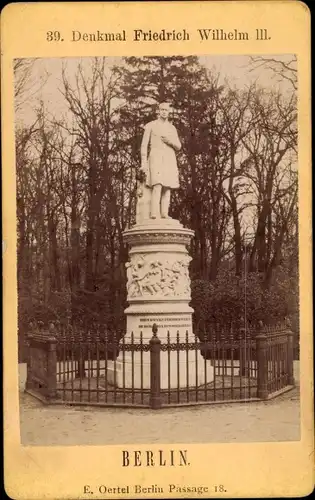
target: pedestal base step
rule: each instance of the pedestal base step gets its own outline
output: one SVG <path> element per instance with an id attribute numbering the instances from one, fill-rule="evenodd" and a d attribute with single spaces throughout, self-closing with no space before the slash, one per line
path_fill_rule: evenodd
<path id="1" fill-rule="evenodd" d="M 199 352 L 192 351 L 182 352 L 171 351 L 169 352 L 161 352 L 160 361 L 160 389 L 178 389 L 192 388 L 208 384 L 213 381 L 214 375 L 214 371 L 210 361 L 203 358 Z M 151 373 L 150 352 L 139 353 L 134 351 L 133 356 L 129 352 L 125 354 L 124 361 L 111 362 L 108 367 L 107 372 L 107 382 L 120 388 L 150 389 L 151 385 Z"/>

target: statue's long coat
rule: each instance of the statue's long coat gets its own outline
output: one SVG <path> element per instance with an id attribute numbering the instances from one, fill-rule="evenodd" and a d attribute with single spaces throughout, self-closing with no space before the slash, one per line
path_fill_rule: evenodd
<path id="1" fill-rule="evenodd" d="M 149 187 L 159 184 L 167 188 L 175 189 L 179 187 L 179 178 L 175 150 L 179 150 L 181 147 L 176 128 L 168 121 L 163 121 L 158 119 L 148 123 L 145 127 L 141 148 L 141 156 L 148 161 L 148 169 L 146 183 Z M 162 136 L 166 137 L 168 141 L 171 145 L 167 144 L 163 141 Z"/>

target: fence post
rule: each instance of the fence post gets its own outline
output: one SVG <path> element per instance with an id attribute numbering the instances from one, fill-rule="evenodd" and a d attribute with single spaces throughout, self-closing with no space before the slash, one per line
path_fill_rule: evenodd
<path id="1" fill-rule="evenodd" d="M 152 328 L 153 335 L 150 341 L 150 407 L 153 409 L 157 409 L 161 408 L 160 382 L 160 358 L 161 342 L 157 335 L 158 328 L 155 323 Z"/>
<path id="2" fill-rule="evenodd" d="M 26 371 L 27 371 L 26 375 L 25 390 L 28 390 L 33 388 L 31 372 L 32 374 L 32 358 L 31 354 L 32 342 L 32 334 L 33 333 L 28 333 L 26 336 L 26 341 L 25 343 L 27 351 L 26 352 Z M 31 332 L 32 332 L 33 328 L 33 323 L 30 323 L 29 327 L 30 327 Z"/>
<path id="3" fill-rule="evenodd" d="M 47 352 L 47 392 L 46 396 L 48 400 L 55 399 L 57 392 L 57 353 L 56 348 L 57 340 L 54 334 L 54 325 L 51 323 L 49 326 L 49 336 L 47 339 L 47 347 L 48 345 Z"/>
<path id="4" fill-rule="evenodd" d="M 294 374 L 294 334 L 291 330 L 287 330 L 287 351 L 288 371 L 288 385 L 295 385 Z"/>
<path id="5" fill-rule="evenodd" d="M 247 364 L 247 352 L 246 348 L 247 340 L 247 332 L 245 328 L 240 328 L 240 356 L 239 375 L 242 376 L 247 377 L 249 376 L 249 372 Z"/>
<path id="6" fill-rule="evenodd" d="M 85 364 L 85 346 L 83 342 L 83 337 L 80 335 L 76 340 L 78 350 L 77 351 L 77 368 L 75 376 L 77 378 L 84 378 L 86 377 Z"/>
<path id="7" fill-rule="evenodd" d="M 267 354 L 268 346 L 268 338 L 266 334 L 261 334 L 256 336 L 256 341 L 257 363 L 257 394 L 258 398 L 263 399 L 268 399 L 269 392 L 268 391 L 268 358 Z"/>

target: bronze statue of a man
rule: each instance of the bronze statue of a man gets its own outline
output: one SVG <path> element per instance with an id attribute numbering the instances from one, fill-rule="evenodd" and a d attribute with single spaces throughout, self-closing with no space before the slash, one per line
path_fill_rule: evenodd
<path id="1" fill-rule="evenodd" d="M 175 151 L 180 151 L 181 145 L 176 128 L 169 121 L 170 107 L 168 103 L 164 102 L 159 105 L 157 119 L 148 123 L 145 128 L 141 146 L 141 170 L 145 175 L 145 183 L 151 189 L 150 216 L 152 219 L 165 218 L 169 218 L 168 214 L 169 210 L 171 189 L 175 189 L 179 187 L 179 178 Z"/>

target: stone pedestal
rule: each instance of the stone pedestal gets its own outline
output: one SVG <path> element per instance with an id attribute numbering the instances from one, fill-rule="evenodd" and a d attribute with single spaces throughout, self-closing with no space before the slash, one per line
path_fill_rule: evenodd
<path id="1" fill-rule="evenodd" d="M 158 326 L 158 336 L 162 344 L 168 340 L 172 343 L 195 343 L 195 338 L 192 327 L 192 309 L 189 304 L 191 297 L 189 269 L 190 257 L 187 249 L 194 232 L 183 227 L 176 219 L 146 219 L 124 232 L 124 238 L 129 246 L 129 261 L 126 265 L 127 269 L 127 286 L 129 307 L 125 311 L 127 322 L 125 342 L 130 342 L 132 334 L 134 343 L 140 342 L 140 332 L 142 332 L 142 343 L 148 344 L 152 336 L 152 327 L 154 323 Z M 201 385 L 205 384 L 205 366 L 207 371 L 206 382 L 213 380 L 213 371 L 209 362 L 205 362 L 199 350 L 182 351 L 178 353 L 174 350 L 169 353 L 165 351 L 161 351 L 161 389 Z M 123 385 L 122 378 L 124 373 L 124 387 L 150 388 L 150 352 L 125 352 L 124 357 L 120 355 L 117 361 L 117 381 L 119 386 Z"/>

